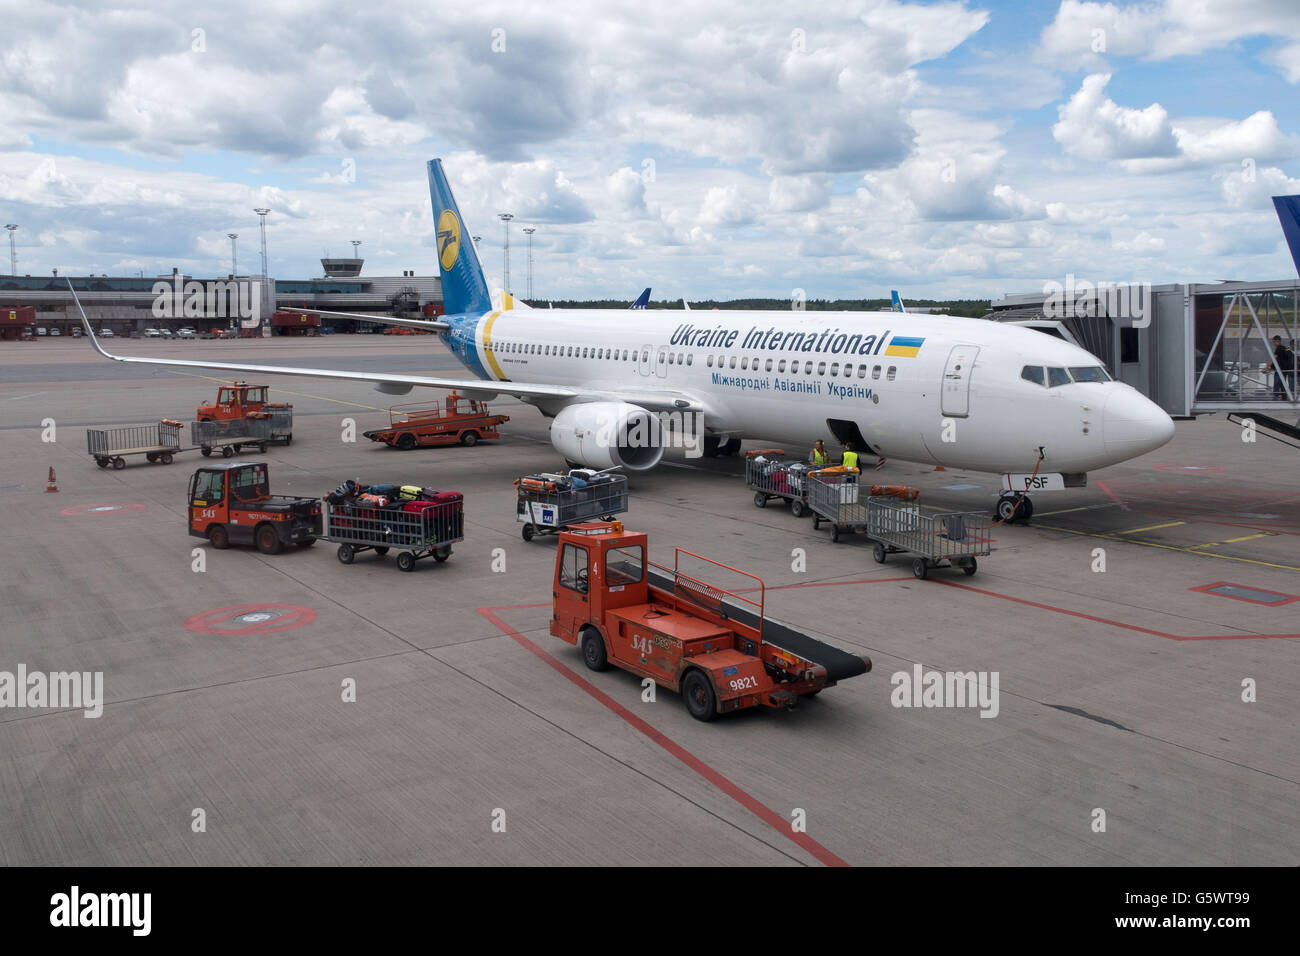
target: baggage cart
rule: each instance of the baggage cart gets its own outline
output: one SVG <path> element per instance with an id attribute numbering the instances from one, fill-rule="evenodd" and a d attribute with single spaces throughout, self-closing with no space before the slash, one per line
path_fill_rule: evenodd
<path id="1" fill-rule="evenodd" d="M 790 501 L 791 514 L 796 517 L 802 517 L 810 512 L 807 499 L 807 475 L 812 466 L 802 461 L 784 459 L 785 452 L 780 449 L 755 449 L 746 452 L 745 473 L 746 486 L 754 492 L 753 500 L 756 507 L 765 508 L 770 499 L 778 498 Z"/>
<path id="2" fill-rule="evenodd" d="M 464 539 L 463 501 L 457 494 L 454 500 L 433 503 L 422 511 L 410 512 L 395 507 L 377 508 L 355 501 L 335 503 L 325 499 L 322 503 L 322 539 L 338 544 L 337 557 L 341 563 L 351 565 L 357 553 L 370 550 L 381 556 L 392 550 L 398 551 L 397 566 L 401 571 L 412 571 L 417 560 L 430 557 L 441 564 L 452 554 L 451 544 Z"/>
<path id="3" fill-rule="evenodd" d="M 557 533 L 579 523 L 592 520 L 609 520 L 615 515 L 628 511 L 627 477 L 623 475 L 607 475 L 606 479 L 578 487 L 548 489 L 527 487 L 523 482 L 527 479 L 519 479 L 516 511 L 518 522 L 522 523 L 521 533 L 524 541 L 530 541 L 537 535 Z M 568 476 L 558 475 L 537 476 L 550 483 Z"/>
<path id="4" fill-rule="evenodd" d="M 925 579 L 930 569 L 943 566 L 960 567 L 967 576 L 974 575 L 978 568 L 977 558 L 991 554 L 990 520 L 983 514 L 968 512 L 922 514 L 918 505 L 896 499 L 872 496 L 867 498 L 865 531 L 874 543 L 874 559 L 883 564 L 889 554 L 902 553 L 913 554 L 912 569 L 916 578 Z"/>
<path id="5" fill-rule="evenodd" d="M 838 542 L 842 534 L 864 531 L 868 522 L 868 496 L 860 487 L 858 475 L 849 473 L 831 474 L 811 472 L 807 480 L 807 503 L 813 514 L 813 529 L 818 529 L 823 520 L 831 525 L 831 542 Z"/>
<path id="6" fill-rule="evenodd" d="M 123 469 L 126 456 L 141 454 L 151 463 L 171 464 L 174 455 L 180 452 L 180 431 L 184 424 L 165 419 L 152 424 L 123 426 L 101 429 L 87 429 L 87 450 L 100 468 Z"/>
<path id="7" fill-rule="evenodd" d="M 216 452 L 227 458 L 244 449 L 256 447 L 260 451 L 265 452 L 271 440 L 272 421 L 270 417 L 207 421 L 197 421 L 191 424 L 193 440 L 203 456 L 207 457 Z"/>
<path id="8" fill-rule="evenodd" d="M 248 417 L 256 419 L 261 418 L 269 418 L 269 439 L 272 444 L 290 445 L 292 441 L 293 421 L 293 406 L 284 404 L 267 404 L 258 412 L 251 413 Z"/>

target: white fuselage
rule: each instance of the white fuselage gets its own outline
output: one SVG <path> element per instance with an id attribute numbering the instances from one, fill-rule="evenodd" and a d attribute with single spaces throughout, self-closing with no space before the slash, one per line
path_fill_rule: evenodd
<path id="1" fill-rule="evenodd" d="M 1068 381 L 1051 387 L 1021 377 L 1026 367 L 1097 370 L 1102 362 L 1083 349 L 1042 333 L 986 320 L 903 313 L 567 310 L 496 311 L 464 325 L 457 353 L 482 378 L 573 386 L 586 396 L 607 394 L 635 403 L 637 393 L 680 393 L 701 403 L 709 433 L 787 444 L 802 454 L 814 440 L 845 431 L 832 423 L 852 423 L 876 452 L 892 458 L 998 473 L 1033 471 L 1042 453 L 1042 472 L 1080 473 L 1124 461 L 1163 445 L 1173 435 L 1172 421 L 1161 409 L 1127 385 L 1112 381 Z"/>

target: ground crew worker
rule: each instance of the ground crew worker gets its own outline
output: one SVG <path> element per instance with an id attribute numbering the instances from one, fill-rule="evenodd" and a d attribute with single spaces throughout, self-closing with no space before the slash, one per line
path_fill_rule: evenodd
<path id="1" fill-rule="evenodd" d="M 818 468 L 827 466 L 829 462 L 828 452 L 825 448 L 823 440 L 817 439 L 810 453 L 809 460 L 810 464 Z"/>
<path id="2" fill-rule="evenodd" d="M 845 450 L 842 460 L 842 465 L 847 469 L 859 469 L 858 461 L 859 457 L 857 453 L 853 442 L 848 442 L 845 446 Z"/>

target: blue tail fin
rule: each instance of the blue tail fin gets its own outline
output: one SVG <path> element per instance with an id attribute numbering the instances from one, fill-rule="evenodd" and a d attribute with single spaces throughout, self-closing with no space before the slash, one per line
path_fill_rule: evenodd
<path id="1" fill-rule="evenodd" d="M 891 310 L 895 312 L 906 312 L 899 293 L 897 290 L 891 290 Z"/>
<path id="2" fill-rule="evenodd" d="M 650 300 L 651 288 L 646 288 L 637 299 L 629 308 L 632 309 L 646 309 Z"/>
<path id="3" fill-rule="evenodd" d="M 1272 197 L 1278 216 L 1298 274 L 1300 274 L 1300 195 Z"/>
<path id="4" fill-rule="evenodd" d="M 445 312 L 449 315 L 472 313 L 485 313 L 491 310 L 491 301 L 473 240 L 465 227 L 451 190 L 445 176 L 440 158 L 428 162 L 429 180 Z"/>

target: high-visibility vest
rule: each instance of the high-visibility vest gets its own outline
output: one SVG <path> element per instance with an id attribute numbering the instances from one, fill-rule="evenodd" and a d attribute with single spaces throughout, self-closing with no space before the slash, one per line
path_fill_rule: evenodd
<path id="1" fill-rule="evenodd" d="M 843 455 L 842 465 L 846 468 L 858 468 L 858 453 L 851 451 L 845 451 Z"/>
<path id="2" fill-rule="evenodd" d="M 819 451 L 814 447 L 811 452 L 810 459 L 811 463 L 815 465 L 825 465 L 828 461 L 828 454 L 824 451 Z"/>

